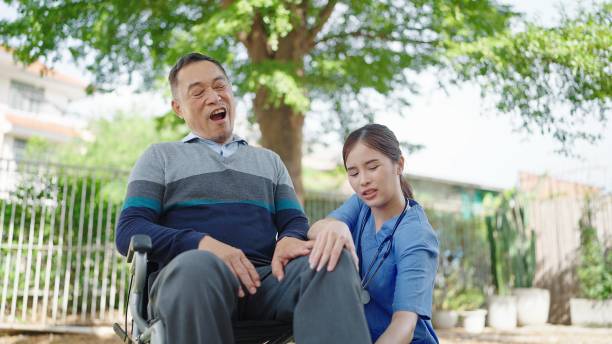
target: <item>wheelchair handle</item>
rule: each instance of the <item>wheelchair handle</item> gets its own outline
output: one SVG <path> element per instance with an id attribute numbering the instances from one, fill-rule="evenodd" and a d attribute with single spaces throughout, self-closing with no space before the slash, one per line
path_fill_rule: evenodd
<path id="1" fill-rule="evenodd" d="M 127 258 L 127 262 L 130 263 L 133 261 L 134 252 L 145 253 L 149 253 L 152 249 L 152 245 L 151 238 L 147 235 L 142 234 L 138 234 L 131 237 Z"/>

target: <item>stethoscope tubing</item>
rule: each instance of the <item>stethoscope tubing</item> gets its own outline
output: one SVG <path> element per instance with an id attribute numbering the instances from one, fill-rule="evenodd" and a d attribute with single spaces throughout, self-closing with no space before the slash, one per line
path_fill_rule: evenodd
<path id="1" fill-rule="evenodd" d="M 390 254 L 393 244 L 394 235 L 404 216 L 406 215 L 409 202 L 407 198 L 405 198 L 405 204 L 402 212 L 396 221 L 392 230 L 391 234 L 386 237 L 385 238 L 378 247 L 377 252 L 364 274 L 361 280 L 361 287 L 365 290 L 370 282 L 382 266 L 384 262 Z M 362 261 L 362 239 L 366 224 L 370 217 L 372 209 L 368 208 L 360 228 L 357 241 L 357 252 L 359 260 Z M 381 252 L 387 241 L 390 243 L 383 255 L 381 260 L 378 259 Z M 380 261 L 371 275 L 373 265 L 376 261 Z"/>

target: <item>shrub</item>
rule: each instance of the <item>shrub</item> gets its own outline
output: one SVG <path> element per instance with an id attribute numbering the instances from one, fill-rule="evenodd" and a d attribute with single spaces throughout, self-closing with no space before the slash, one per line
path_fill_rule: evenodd
<path id="1" fill-rule="evenodd" d="M 598 239 L 596 229 L 592 223 L 592 203 L 588 197 L 585 203 L 585 208 L 582 216 L 579 222 L 581 240 L 579 259 L 577 270 L 581 296 L 589 299 L 604 300 L 612 298 L 612 254 L 606 253 Z"/>

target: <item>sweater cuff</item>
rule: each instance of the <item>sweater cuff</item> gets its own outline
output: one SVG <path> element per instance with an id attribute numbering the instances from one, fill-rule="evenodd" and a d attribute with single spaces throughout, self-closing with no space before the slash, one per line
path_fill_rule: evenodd
<path id="1" fill-rule="evenodd" d="M 197 249 L 200 241 L 208 234 L 200 232 L 195 231 L 191 231 L 193 232 L 188 233 L 181 237 L 181 239 L 177 242 L 176 249 L 176 253 L 174 257 L 186 251 L 191 250 Z"/>
<path id="2" fill-rule="evenodd" d="M 302 240 L 307 240 L 307 231 L 300 229 L 286 229 L 282 232 L 278 236 L 277 242 L 281 240 L 282 238 L 287 237 L 291 237 L 296 238 Z"/>

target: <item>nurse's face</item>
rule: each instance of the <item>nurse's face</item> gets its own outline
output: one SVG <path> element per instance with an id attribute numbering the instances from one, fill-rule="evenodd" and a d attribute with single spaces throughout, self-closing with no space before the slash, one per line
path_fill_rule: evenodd
<path id="1" fill-rule="evenodd" d="M 371 148 L 360 142 L 358 142 L 349 153 L 346 159 L 346 166 L 350 185 L 359 197 L 371 208 L 383 208 L 399 198 L 402 194 L 399 176 L 401 175 L 403 167 L 403 156 L 398 162 L 394 162 L 388 157 L 379 151 Z"/>

